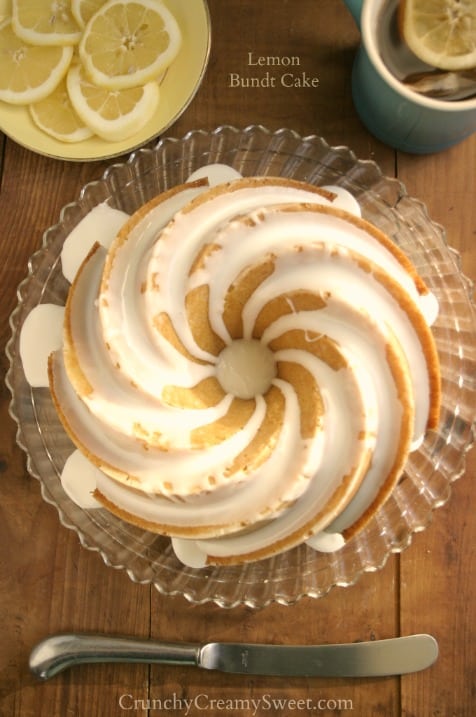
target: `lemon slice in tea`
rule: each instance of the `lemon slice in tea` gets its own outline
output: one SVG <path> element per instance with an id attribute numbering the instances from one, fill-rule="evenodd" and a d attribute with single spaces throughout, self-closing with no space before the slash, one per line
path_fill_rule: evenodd
<path id="1" fill-rule="evenodd" d="M 476 0 L 401 0 L 399 7 L 399 26 L 404 40 L 412 52 L 424 62 L 437 68 L 450 71 L 464 70 L 476 67 Z"/>

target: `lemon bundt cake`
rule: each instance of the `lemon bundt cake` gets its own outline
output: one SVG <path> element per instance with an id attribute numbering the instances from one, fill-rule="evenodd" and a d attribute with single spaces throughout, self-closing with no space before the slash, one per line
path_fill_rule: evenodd
<path id="1" fill-rule="evenodd" d="M 438 359 L 430 327 L 437 313 L 437 303 L 400 249 L 376 227 L 343 208 L 334 192 L 283 178 L 239 178 L 211 187 L 201 178 L 165 192 L 140 208 L 123 225 L 109 249 L 94 244 L 73 282 L 66 305 L 62 347 L 49 357 L 49 381 L 54 403 L 65 429 L 81 452 L 99 469 L 95 494 L 101 505 L 127 521 L 172 538 L 180 551 L 181 540 L 191 541 L 206 564 L 239 563 L 267 557 L 319 536 L 338 534 L 344 542 L 360 529 L 383 503 L 401 476 L 407 455 L 438 422 L 439 380 Z"/>

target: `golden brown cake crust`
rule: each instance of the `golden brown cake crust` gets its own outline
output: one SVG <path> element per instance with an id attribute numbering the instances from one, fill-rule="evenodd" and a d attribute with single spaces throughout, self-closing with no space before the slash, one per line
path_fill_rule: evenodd
<path id="1" fill-rule="evenodd" d="M 187 428 L 187 446 L 178 448 L 196 456 L 229 442 L 252 424 L 259 405 L 262 412 L 254 425 L 252 437 L 216 471 L 184 483 L 184 492 L 176 491 L 173 472 L 149 480 L 149 462 L 144 470 L 145 480 L 96 454 L 81 433 L 62 398 L 62 368 L 59 356 L 50 357 L 49 372 L 52 397 L 64 428 L 85 456 L 120 487 L 97 489 L 94 497 L 111 513 L 143 529 L 172 537 L 198 539 L 245 535 L 275 519 L 306 499 L 304 483 L 319 479 L 318 473 L 307 475 L 304 469 L 308 446 L 324 428 L 326 411 L 325 390 L 307 366 L 325 365 L 327 378 L 333 372 L 346 382 L 346 397 L 353 396 L 352 412 L 364 421 L 352 438 L 354 446 L 341 473 L 333 477 L 310 510 L 284 534 L 263 546 L 218 556 L 210 546 L 209 564 L 233 564 L 265 558 L 297 545 L 337 519 L 360 488 L 372 462 L 374 446 L 365 407 L 349 355 L 333 337 L 307 327 L 308 317 L 322 314 L 354 317 L 358 310 L 351 307 L 344 312 L 338 305 L 345 302 L 338 291 L 313 289 L 310 279 L 304 288 L 286 289 L 275 295 L 284 262 L 299 266 L 315 261 L 348 261 L 366 282 L 369 275 L 380 293 L 391 297 L 395 315 L 404 314 L 418 339 L 428 372 L 430 401 L 428 429 L 438 425 L 441 392 L 438 357 L 432 333 L 413 296 L 428 294 L 428 288 L 406 256 L 390 238 L 369 222 L 334 206 L 297 201 L 271 202 L 268 207 L 263 192 L 263 207 L 228 219 L 204 238 L 196 254 L 184 261 L 183 306 L 180 310 L 187 328 L 181 332 L 175 325 L 172 305 L 156 301 L 168 279 L 161 273 L 166 263 L 162 256 L 168 257 L 185 225 L 193 238 L 192 213 L 213 204 L 215 198 L 231 198 L 237 190 L 287 187 L 305 190 L 332 202 L 334 194 L 302 182 L 280 178 L 258 177 L 237 180 L 208 189 L 206 179 L 176 187 L 144 204 L 123 226 L 108 252 L 99 282 L 101 297 L 118 281 L 110 279 L 117 258 L 134 230 L 165 201 L 189 190 L 205 188 L 204 192 L 194 196 L 157 233 L 158 256 L 150 274 L 141 274 L 140 292 L 154 308 L 148 330 L 178 365 L 190 361 L 190 375 L 206 377 L 180 386 L 165 379 L 155 400 L 173 411 L 199 412 L 227 404 L 217 415 L 208 410 L 206 422 Z M 235 484 L 241 487 L 271 459 L 285 430 L 286 400 L 285 385 L 293 392 L 301 464 L 295 475 L 270 498 L 266 491 L 258 512 L 236 518 L 200 520 L 196 524 L 150 519 L 160 512 L 161 501 L 187 501 L 231 494 Z M 389 496 L 401 476 L 413 437 L 414 401 L 407 361 L 391 331 L 386 344 L 385 333 L 363 310 L 365 327 L 375 327 L 402 411 L 395 428 L 395 456 L 375 495 L 357 520 L 342 533 L 347 541 L 363 528 Z M 263 342 L 277 357 L 274 383 L 258 398 L 229 397 L 215 375 L 216 361 L 227 344 L 220 332 L 232 342 L 244 339 L 246 320 L 254 342 Z M 248 264 L 241 262 L 232 282 L 224 285 L 219 321 L 213 316 L 212 293 L 203 279 L 220 260 L 220 251 L 235 240 L 234 231 L 248 240 L 255 227 L 272 220 L 273 232 L 284 219 L 291 228 L 288 244 L 280 255 L 273 234 L 270 249 Z M 357 245 L 366 234 L 393 258 L 388 262 L 397 277 L 405 273 L 416 287 L 410 293 L 392 275 L 347 243 L 343 249 L 317 232 L 317 238 L 299 239 L 299 217 L 304 214 L 312 226 L 323 226 L 321 216 L 335 221 L 336 233 L 354 230 Z M 66 307 L 63 362 L 79 398 L 86 400 L 95 390 L 76 355 L 71 313 L 77 288 L 100 247 L 93 247 L 73 283 Z M 177 448 L 168 436 L 147 428 L 149 405 L 141 418 L 134 421 L 132 435 L 138 451 L 150 454 L 173 453 Z M 138 500 L 146 494 L 157 497 L 158 511 L 136 516 Z M 252 320 L 242 316 L 255 295 L 267 297 Z M 116 505 L 128 492 L 137 493 L 133 502 Z M 293 327 L 289 320 L 295 312 L 303 319 Z M 118 452 L 130 450 L 129 434 Z M 296 355 L 306 355 L 302 365 L 292 357 Z M 118 263 L 120 269 L 129 257 L 127 252 Z M 122 355 L 117 354 L 117 370 L 121 369 Z M 368 254 L 380 258 L 379 247 Z M 279 332 L 269 331 L 279 323 Z M 171 512 L 162 513 L 171 521 Z M 266 226 L 265 239 L 271 235 Z M 227 331 L 220 330 L 220 320 Z"/>

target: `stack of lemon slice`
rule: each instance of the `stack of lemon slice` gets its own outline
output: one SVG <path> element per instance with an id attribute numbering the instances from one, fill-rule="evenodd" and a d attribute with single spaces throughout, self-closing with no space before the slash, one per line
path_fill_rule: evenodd
<path id="1" fill-rule="evenodd" d="M 12 16 L 0 23 L 0 100 L 17 105 L 27 105 L 34 121 L 41 129 L 57 139 L 67 142 L 78 142 L 95 134 L 107 141 L 121 141 L 138 132 L 154 114 L 160 101 L 159 81 L 178 53 L 181 43 L 181 31 L 175 18 L 160 0 L 71 0 L 12 0 Z"/>

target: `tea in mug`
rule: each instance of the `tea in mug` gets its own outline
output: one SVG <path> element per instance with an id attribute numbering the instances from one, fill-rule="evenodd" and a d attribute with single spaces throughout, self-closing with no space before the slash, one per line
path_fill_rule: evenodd
<path id="1" fill-rule="evenodd" d="M 422 94 L 439 99 L 454 101 L 476 97 L 476 67 L 468 70 L 454 71 L 445 71 L 425 63 L 414 54 L 403 39 L 398 19 L 399 5 L 399 0 L 388 0 L 382 8 L 377 28 L 377 43 L 381 57 L 387 68 L 394 76 L 398 80 L 411 89 Z"/>

